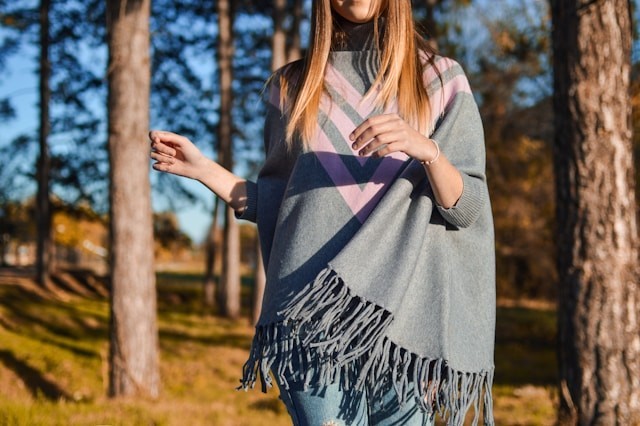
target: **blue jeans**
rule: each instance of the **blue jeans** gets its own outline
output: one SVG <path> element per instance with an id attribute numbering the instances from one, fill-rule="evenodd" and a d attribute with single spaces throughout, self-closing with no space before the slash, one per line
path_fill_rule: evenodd
<path id="1" fill-rule="evenodd" d="M 300 382 L 289 382 L 289 390 L 279 383 L 280 397 L 285 404 L 295 426 L 346 426 L 350 425 L 365 426 L 373 425 L 382 426 L 400 425 L 407 426 L 434 426 L 434 418 L 421 411 L 413 397 L 408 398 L 404 405 L 400 406 L 395 390 L 390 384 L 384 389 L 382 398 L 370 399 L 367 391 L 343 390 L 339 384 L 315 387 L 310 387 L 305 391 Z"/>

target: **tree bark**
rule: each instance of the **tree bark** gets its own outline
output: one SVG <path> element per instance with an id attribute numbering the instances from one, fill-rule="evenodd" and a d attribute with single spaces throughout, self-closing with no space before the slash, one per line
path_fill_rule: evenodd
<path id="1" fill-rule="evenodd" d="M 291 25 L 288 31 L 287 58 L 287 63 L 292 62 L 301 58 L 301 47 L 300 26 L 302 21 L 303 7 L 302 0 L 294 0 Z"/>
<path id="2" fill-rule="evenodd" d="M 218 216 L 220 201 L 218 197 L 215 196 L 212 222 L 206 244 L 205 274 L 203 283 L 204 303 L 205 307 L 212 308 L 215 304 L 215 291 L 216 287 L 215 276 L 215 265 L 217 249 L 216 244 L 216 235 L 218 227 Z"/>
<path id="3" fill-rule="evenodd" d="M 260 242 L 258 233 L 256 233 L 256 241 L 255 245 L 256 249 L 256 256 L 255 279 L 252 297 L 252 324 L 256 326 L 260 316 L 263 298 L 266 285 L 266 277 Z"/>
<path id="4" fill-rule="evenodd" d="M 233 46 L 232 15 L 231 4 L 229 0 L 218 0 L 217 5 L 219 34 L 218 45 L 218 58 L 220 85 L 220 109 L 218 129 L 218 159 L 221 165 L 229 170 L 233 170 L 232 135 L 232 112 L 233 102 L 232 83 L 233 79 L 232 62 L 234 50 Z M 219 295 L 220 313 L 224 316 L 230 318 L 237 318 L 240 314 L 240 244 L 239 229 L 233 209 L 226 205 L 223 243 L 222 264 L 222 275 L 219 288 Z"/>
<path id="5" fill-rule="evenodd" d="M 107 0 L 108 44 L 109 48 L 108 89 L 110 184 L 110 264 L 111 296 L 110 371 L 109 396 L 142 395 L 156 397 L 159 392 L 159 367 L 152 217 L 150 194 L 148 147 L 147 142 L 150 82 L 149 24 L 150 0 Z"/>
<path id="6" fill-rule="evenodd" d="M 554 165 L 556 174 L 558 243 L 558 267 L 560 283 L 558 321 L 559 344 L 560 396 L 559 421 L 563 424 L 597 425 L 638 424 L 640 419 L 640 295 L 638 265 L 638 237 L 632 156 L 629 88 L 630 80 L 630 57 L 632 37 L 630 3 L 624 0 L 597 1 L 555 0 L 551 2 L 553 26 L 555 139 Z"/>
<path id="7" fill-rule="evenodd" d="M 271 69 L 276 70 L 286 64 L 287 58 L 287 35 L 283 24 L 286 11 L 286 0 L 274 0 L 273 5 L 273 14 L 272 18 L 273 22 L 272 47 L 272 58 Z"/>
<path id="8" fill-rule="evenodd" d="M 50 21 L 49 16 L 50 0 L 42 0 L 39 7 L 40 31 L 39 104 L 40 115 L 39 138 L 39 154 L 36 173 L 37 179 L 36 219 L 37 227 L 36 272 L 37 283 L 44 288 L 48 283 L 52 266 L 52 248 L 51 229 L 52 219 L 50 195 L 50 182 L 49 182 L 51 163 L 48 147 L 48 139 L 50 131 L 50 115 L 49 111 L 50 97 L 50 81 L 51 68 L 49 60 L 49 35 Z"/>
<path id="9" fill-rule="evenodd" d="M 436 10 L 443 2 L 443 0 L 424 0 L 426 14 L 424 19 L 423 24 L 427 32 L 429 37 L 428 42 L 431 48 L 438 50 L 438 44 L 437 40 L 438 36 L 438 24 L 436 20 L 435 15 Z"/>

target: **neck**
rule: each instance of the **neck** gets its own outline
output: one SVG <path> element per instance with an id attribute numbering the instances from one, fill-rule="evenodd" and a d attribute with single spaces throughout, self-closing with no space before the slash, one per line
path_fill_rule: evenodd
<path id="1" fill-rule="evenodd" d="M 375 47 L 374 38 L 374 20 L 369 21 L 362 23 L 356 23 L 348 20 L 336 13 L 333 13 L 333 31 L 332 50 L 339 51 L 357 51 L 373 49 Z M 382 32 L 381 20 L 378 21 L 379 28 L 379 32 Z"/>

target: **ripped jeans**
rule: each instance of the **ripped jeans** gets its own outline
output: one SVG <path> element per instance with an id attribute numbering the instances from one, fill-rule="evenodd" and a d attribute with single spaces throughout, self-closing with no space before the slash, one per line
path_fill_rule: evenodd
<path id="1" fill-rule="evenodd" d="M 414 398 L 409 398 L 401 407 L 394 389 L 390 384 L 383 390 L 381 398 L 370 398 L 367 391 L 344 390 L 338 383 L 325 386 L 310 387 L 305 390 L 300 382 L 289 382 L 289 390 L 278 382 L 280 390 L 280 397 L 284 403 L 292 419 L 294 426 L 346 426 L 350 425 L 363 426 L 434 426 L 434 417 L 422 412 Z"/>

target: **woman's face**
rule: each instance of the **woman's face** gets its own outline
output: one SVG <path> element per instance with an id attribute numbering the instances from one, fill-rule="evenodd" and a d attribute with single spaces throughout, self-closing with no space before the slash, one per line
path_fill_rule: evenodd
<path id="1" fill-rule="evenodd" d="M 362 23 L 370 21 L 374 17 L 378 0 L 331 0 L 331 5 L 333 10 L 344 18 L 355 23 Z"/>

